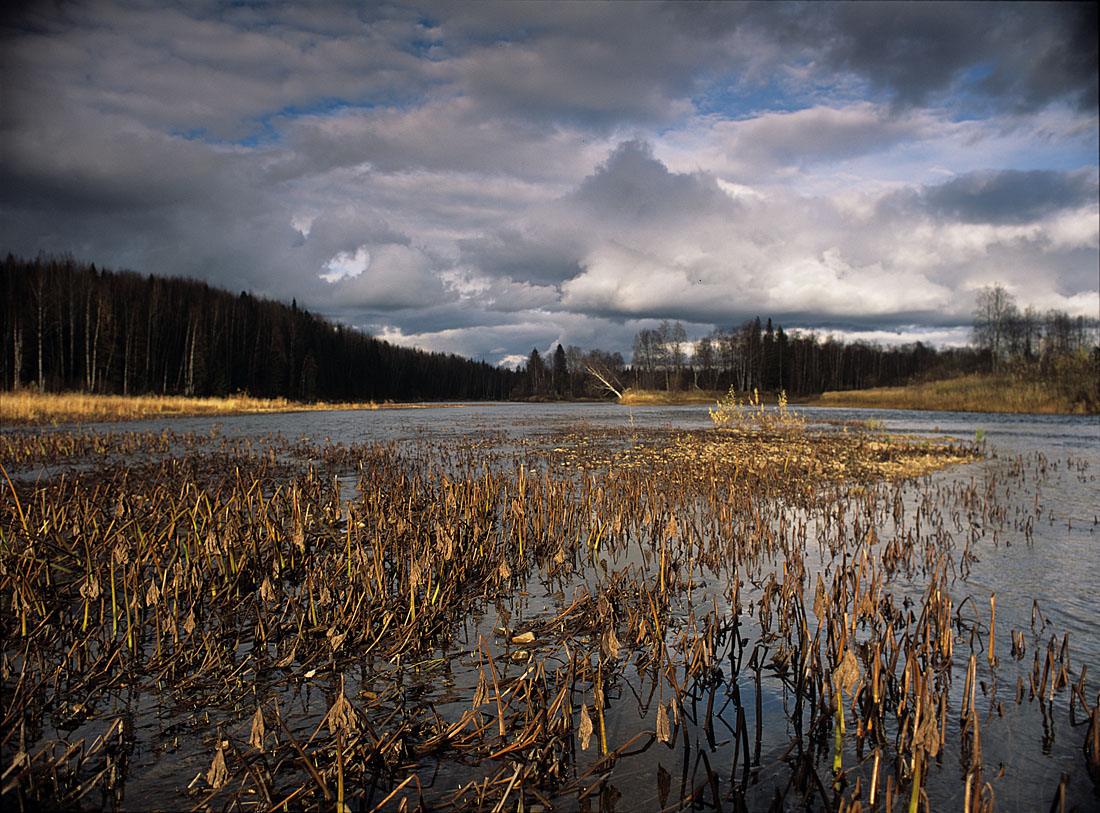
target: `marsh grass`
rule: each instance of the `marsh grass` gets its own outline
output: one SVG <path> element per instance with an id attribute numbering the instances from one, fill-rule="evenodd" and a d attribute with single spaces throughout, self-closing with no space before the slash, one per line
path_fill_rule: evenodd
<path id="1" fill-rule="evenodd" d="M 1022 462 L 994 485 L 974 478 L 943 488 L 922 475 L 978 455 L 972 447 L 941 438 L 917 443 L 868 431 L 808 432 L 786 411 L 729 396 L 728 411 L 752 424 L 747 432 L 571 428 L 507 446 L 503 437 L 352 445 L 210 436 L 26 432 L 0 445 L 0 625 L 5 804 L 24 809 L 146 806 L 184 809 L 407 810 L 615 809 L 616 783 L 630 794 L 620 809 L 698 808 L 873 809 L 881 759 L 886 810 L 905 793 L 940 807 L 964 792 L 969 809 L 986 809 L 998 777 L 982 773 L 981 736 L 1001 703 L 984 688 L 995 676 L 992 608 L 961 594 L 976 540 L 1041 515 L 1011 516 L 999 496 L 1047 461 Z M 1062 709 L 1076 701 L 1096 731 L 1100 714 L 1084 669 L 1033 630 L 1032 696 Z M 19 477 L 47 463 L 51 477 Z M 1013 652 L 1022 651 L 1024 634 L 1011 631 Z"/>
<path id="2" fill-rule="evenodd" d="M 1085 359 L 1071 368 L 1063 364 L 1051 374 L 1044 375 L 1033 365 L 998 374 L 977 374 L 930 382 L 916 383 L 907 386 L 828 392 L 806 401 L 806 405 L 842 407 L 1035 414 L 1100 414 L 1100 395 L 1096 365 Z"/>
<path id="3" fill-rule="evenodd" d="M 266 399 L 243 395 L 201 398 L 178 396 L 124 396 L 72 393 L 39 393 L 30 389 L 0 394 L 0 422 L 6 425 L 36 425 L 104 421 L 122 421 L 164 417 L 207 416 L 344 409 L 380 409 L 376 402 L 361 403 L 295 402 L 282 398 Z"/>
<path id="4" fill-rule="evenodd" d="M 756 429 L 768 433 L 784 435 L 801 432 L 805 426 L 805 420 L 802 415 L 789 408 L 786 392 L 780 390 L 775 408 L 769 408 L 761 399 L 757 389 L 753 390 L 751 396 L 739 396 L 732 386 L 728 393 L 719 400 L 715 406 L 710 409 L 710 417 L 717 428 L 745 431 Z"/>
<path id="5" fill-rule="evenodd" d="M 623 392 L 619 402 L 624 405 L 637 406 L 652 405 L 656 406 L 698 404 L 712 404 L 720 397 L 720 393 L 711 391 L 697 389 L 680 391 L 654 390 L 627 388 Z"/>

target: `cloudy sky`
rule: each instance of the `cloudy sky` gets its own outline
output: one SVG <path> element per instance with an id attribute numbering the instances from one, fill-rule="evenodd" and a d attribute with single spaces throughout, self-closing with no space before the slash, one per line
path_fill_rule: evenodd
<path id="1" fill-rule="evenodd" d="M 134 1 L 29 3 L 4 13 L 0 49 L 0 250 L 31 257 L 41 250 L 157 275 L 184 275 L 298 304 L 400 343 L 506 363 L 559 342 L 629 352 L 634 333 L 663 319 L 681 320 L 692 337 L 760 315 L 794 327 L 881 340 L 964 341 L 976 290 L 999 280 L 1024 304 L 1095 316 L 1100 311 L 1096 3 L 670 4 L 647 2 L 241 3 Z"/>

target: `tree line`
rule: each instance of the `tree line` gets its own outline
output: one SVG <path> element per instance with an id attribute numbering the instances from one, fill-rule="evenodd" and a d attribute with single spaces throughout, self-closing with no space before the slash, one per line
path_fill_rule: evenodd
<path id="1" fill-rule="evenodd" d="M 641 329 L 634 337 L 632 363 L 628 366 L 620 354 L 557 345 L 550 366 L 533 349 L 515 394 L 548 397 L 600 397 L 629 388 L 676 391 L 700 389 L 711 391 L 785 391 L 796 398 L 831 391 L 902 385 L 916 381 L 1003 370 L 1010 365 L 1025 366 L 1037 376 L 1077 375 L 1076 367 L 1100 364 L 1097 320 L 1053 310 L 1041 315 L 1030 306 L 1021 311 L 1001 284 L 989 286 L 978 293 L 973 318 L 971 346 L 939 349 L 919 341 L 895 346 L 863 341 L 844 342 L 833 336 L 800 331 L 789 334 L 768 319 L 755 318 L 730 329 L 715 329 L 700 338 L 689 340 L 681 323 L 664 321 L 658 327 Z"/>
<path id="2" fill-rule="evenodd" d="M 1012 295 L 1000 284 L 985 287 L 978 295 L 973 315 L 973 340 L 976 347 L 985 357 L 992 368 L 997 369 L 1014 362 L 1039 362 L 1041 367 L 1048 368 L 1056 364 L 1059 359 L 1076 356 L 1096 348 L 1098 319 L 1081 316 L 1071 317 L 1066 312 L 1052 309 L 1042 314 L 1030 304 L 1021 311 Z"/>
<path id="3" fill-rule="evenodd" d="M 283 397 L 293 400 L 369 401 L 431 399 L 502 399 L 514 389 L 515 372 L 452 355 L 399 347 L 304 310 L 242 292 L 239 296 L 194 280 L 145 276 L 129 271 L 102 270 L 67 256 L 45 256 L 26 261 L 8 254 L 2 265 L 3 308 L 0 312 L 0 381 L 5 390 L 33 384 L 40 391 L 78 391 L 94 393 L 220 396 L 241 392 L 260 397 Z"/>
<path id="4" fill-rule="evenodd" d="M 558 345 L 552 354 L 555 363 L 547 364 L 535 349 L 529 356 L 514 394 L 527 397 L 604 397 L 628 388 L 665 391 L 707 390 L 725 392 L 731 387 L 739 391 L 784 391 L 793 396 L 809 395 L 827 391 L 894 385 L 922 375 L 941 375 L 977 371 L 982 365 L 981 354 L 969 348 L 938 349 L 920 342 L 890 348 L 867 342 L 844 342 L 833 337 L 801 332 L 787 334 L 782 327 L 756 318 L 731 329 L 715 329 L 699 339 L 689 340 L 681 323 L 662 323 L 659 327 L 642 329 L 634 338 L 632 363 L 628 365 L 620 353 Z"/>
<path id="5" fill-rule="evenodd" d="M 1074 365 L 1099 365 L 1098 320 L 1020 307 L 1002 285 L 989 286 L 978 294 L 974 314 L 971 346 L 941 349 L 919 342 L 890 347 L 802 331 L 785 332 L 782 326 L 757 318 L 689 340 L 681 323 L 666 321 L 635 334 L 630 365 L 620 353 L 557 344 L 545 360 L 536 348 L 516 372 L 456 356 L 399 347 L 304 310 L 242 292 L 239 296 L 194 280 L 145 276 L 129 271 L 102 270 L 66 255 L 23 260 L 9 254 L 2 264 L 3 307 L 0 316 L 0 387 L 11 390 L 30 385 L 41 391 L 140 394 L 226 395 L 241 392 L 260 397 L 334 401 L 535 398 L 603 398 L 630 388 L 653 390 L 785 391 L 794 398 L 823 392 L 893 385 L 1024 365 L 1039 375 L 1059 375 Z"/>

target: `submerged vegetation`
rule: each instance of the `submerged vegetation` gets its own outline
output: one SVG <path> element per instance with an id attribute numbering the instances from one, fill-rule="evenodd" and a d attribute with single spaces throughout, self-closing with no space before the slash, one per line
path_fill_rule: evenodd
<path id="1" fill-rule="evenodd" d="M 1009 778 L 997 771 L 999 718 L 1034 704 L 1080 746 L 1081 767 L 1098 775 L 1100 700 L 1081 663 L 1033 610 L 1031 630 L 998 627 L 994 598 L 965 582 L 986 535 L 1030 539 L 1042 506 L 1011 514 L 1002 500 L 1057 466 L 1043 457 L 1012 459 L 990 476 L 940 480 L 925 475 L 980 456 L 974 445 L 947 440 L 905 440 L 857 425 L 817 432 L 734 398 L 716 410 L 718 429 L 690 432 L 573 426 L 513 436 L 487 429 L 455 437 L 357 445 L 172 433 L 6 432 L 0 442 L 6 497 L 0 504 L 4 807 L 260 809 L 614 809 L 809 807 L 836 810 L 944 807 L 988 810 Z M 1066 778 L 1042 789 L 1043 801 L 1066 791 Z"/>

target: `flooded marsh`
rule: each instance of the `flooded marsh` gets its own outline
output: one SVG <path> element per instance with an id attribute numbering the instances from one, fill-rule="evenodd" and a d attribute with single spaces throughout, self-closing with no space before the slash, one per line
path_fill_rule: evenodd
<path id="1" fill-rule="evenodd" d="M 705 410 L 624 413 L 606 408 L 487 408 L 337 414 L 305 423 L 191 423 L 6 431 L 1 441 L 0 568 L 3 801 L 6 809 L 574 810 L 745 809 L 859 810 L 1096 808 L 1100 769 L 1100 641 L 1093 604 L 1098 576 L 1086 553 L 1097 545 L 1097 442 L 1063 447 L 1020 434 L 1009 443 L 925 427 L 913 435 L 855 413 L 830 425 L 793 421 L 714 429 Z M 1056 431 L 1057 439 L 1097 429 L 1083 419 Z"/>

